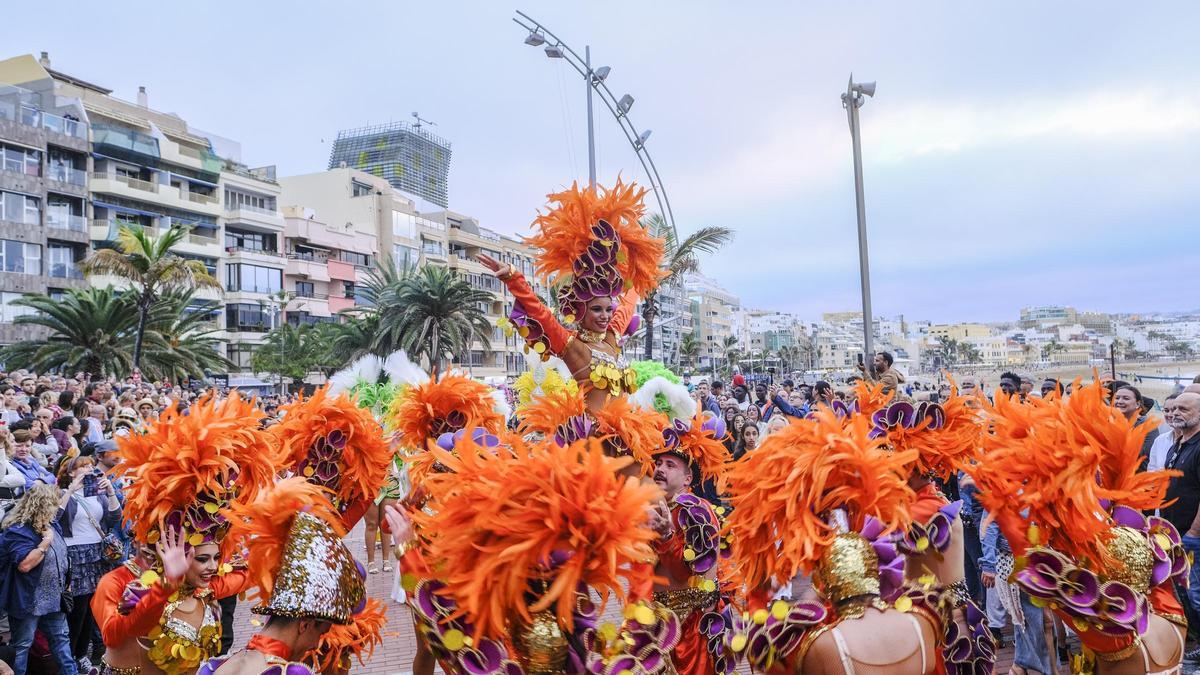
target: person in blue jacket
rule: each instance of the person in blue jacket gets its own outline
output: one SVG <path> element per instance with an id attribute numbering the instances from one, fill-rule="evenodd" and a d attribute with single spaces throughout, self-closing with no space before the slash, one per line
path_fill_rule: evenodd
<path id="1" fill-rule="evenodd" d="M 78 675 L 77 666 L 72 654 L 63 599 L 64 592 L 68 590 L 68 563 L 67 547 L 57 520 L 66 499 L 58 488 L 38 482 L 29 490 L 3 520 L 0 542 L 0 601 L 9 617 L 14 652 L 14 675 L 24 675 L 27 669 L 29 650 L 33 643 L 35 631 L 40 629 L 47 637 L 61 675 Z"/>

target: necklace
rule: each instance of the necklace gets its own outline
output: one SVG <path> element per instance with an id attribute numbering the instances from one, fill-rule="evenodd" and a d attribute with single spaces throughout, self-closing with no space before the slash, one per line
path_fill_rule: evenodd
<path id="1" fill-rule="evenodd" d="M 591 344 L 602 342 L 606 336 L 606 332 L 593 331 L 582 327 L 579 329 L 578 336 L 581 341 Z"/>

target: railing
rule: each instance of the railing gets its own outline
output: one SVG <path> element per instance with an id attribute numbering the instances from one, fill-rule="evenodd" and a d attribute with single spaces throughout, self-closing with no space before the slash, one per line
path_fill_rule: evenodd
<path id="1" fill-rule="evenodd" d="M 331 258 L 327 255 L 297 252 L 293 251 L 286 254 L 287 259 L 291 259 L 324 264 Z"/>
<path id="2" fill-rule="evenodd" d="M 92 179 L 99 179 L 114 180 L 125 183 L 131 188 L 156 193 L 158 192 L 158 184 L 151 182 L 131 177 L 127 175 L 108 172 L 92 172 Z"/>
<path id="3" fill-rule="evenodd" d="M 240 284 L 227 284 L 226 289 L 229 292 L 257 293 L 266 294 L 273 294 L 277 293 L 281 290 L 280 288 L 266 287 L 248 286 Z"/>
<path id="4" fill-rule="evenodd" d="M 227 214 L 235 214 L 239 211 L 243 210 L 248 212 L 274 216 L 280 215 L 278 211 L 245 204 L 226 204 L 225 209 Z"/>
<path id="5" fill-rule="evenodd" d="M 196 192 L 186 192 L 186 197 L 190 202 L 205 204 L 218 204 L 218 199 L 214 196 Z"/>
<path id="6" fill-rule="evenodd" d="M 87 232 L 87 220 L 84 216 L 76 215 L 64 215 L 49 211 L 46 214 L 46 223 L 47 227 L 58 229 L 82 232 Z M 95 222 L 106 223 L 109 221 L 92 221 Z"/>
<path id="7" fill-rule="evenodd" d="M 49 276 L 53 278 L 76 279 L 82 280 L 84 277 L 83 273 L 75 266 L 75 263 L 51 263 Z"/>
<path id="8" fill-rule="evenodd" d="M 83 139 L 87 139 L 87 130 L 86 125 L 77 120 L 72 120 L 50 113 L 41 112 L 42 123 L 45 128 L 51 131 L 64 135 Z"/>
<path id="9" fill-rule="evenodd" d="M 177 144 L 179 154 L 197 159 L 201 159 L 202 155 L 200 150 L 181 144 Z"/>
<path id="10" fill-rule="evenodd" d="M 83 187 L 87 185 L 87 172 L 71 167 L 55 166 L 51 166 L 47 172 L 46 178 L 51 180 Z"/>
<path id="11" fill-rule="evenodd" d="M 261 249 L 257 249 L 249 247 L 239 246 L 226 246 L 226 253 L 250 253 L 276 257 L 284 257 L 283 254 L 275 250 Z"/>
<path id="12" fill-rule="evenodd" d="M 307 292 L 309 293 L 301 293 L 297 291 L 289 291 L 290 296 L 295 299 L 302 299 L 325 300 L 329 299 L 329 295 L 325 293 Z"/>
<path id="13" fill-rule="evenodd" d="M 110 219 L 94 219 L 90 221 L 91 228 L 102 227 L 109 229 L 110 235 L 114 237 L 119 227 L 124 226 L 135 228 L 140 226 L 136 223 L 125 223 Z M 156 227 L 152 226 L 140 225 L 143 231 L 148 235 L 153 236 L 157 236 L 161 235 L 163 231 Z"/>
<path id="14" fill-rule="evenodd" d="M 187 240 L 191 243 L 202 245 L 214 245 L 218 243 L 216 236 L 208 236 L 190 231 L 187 236 Z"/>

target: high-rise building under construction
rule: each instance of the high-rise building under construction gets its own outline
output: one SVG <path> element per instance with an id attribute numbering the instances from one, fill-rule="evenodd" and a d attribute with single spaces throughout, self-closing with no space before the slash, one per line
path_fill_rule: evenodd
<path id="1" fill-rule="evenodd" d="M 334 143 L 329 162 L 329 169 L 345 166 L 368 172 L 388 181 L 394 188 L 444 208 L 448 207 L 448 175 L 451 152 L 450 142 L 423 129 L 419 123 L 396 122 L 387 124 L 340 131 Z"/>

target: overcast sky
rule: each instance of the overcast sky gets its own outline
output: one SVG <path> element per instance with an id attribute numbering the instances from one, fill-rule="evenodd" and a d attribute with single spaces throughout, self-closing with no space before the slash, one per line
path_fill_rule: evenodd
<path id="1" fill-rule="evenodd" d="M 520 6 L 578 49 L 590 42 L 595 65 L 611 65 L 610 87 L 636 96 L 631 119 L 654 132 L 649 144 L 684 234 L 704 224 L 733 227 L 737 241 L 703 267 L 749 306 L 796 312 L 806 318 L 859 307 L 859 291 L 850 138 L 839 99 L 849 74 L 879 82 L 877 96 L 861 110 L 875 313 L 938 320 L 1005 320 L 1030 304 L 1068 304 L 1101 311 L 1196 310 L 1200 191 L 1200 4 L 1189 2 L 838 3 L 762 2 L 525 2 Z M 503 2 L 275 2 L 277 1 L 5 3 L 4 56 L 49 50 L 54 66 L 134 100 L 138 85 L 147 85 L 152 108 L 179 113 L 194 126 L 241 142 L 248 165 L 277 164 L 282 175 L 323 170 L 337 129 L 404 119 L 415 109 L 453 143 L 451 207 L 500 232 L 523 234 L 546 193 L 587 175 L 584 83 L 568 65 L 522 43 L 524 35 Z M 613 119 L 601 108 L 596 117 L 601 181 L 645 178 Z"/>

